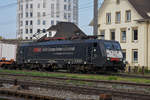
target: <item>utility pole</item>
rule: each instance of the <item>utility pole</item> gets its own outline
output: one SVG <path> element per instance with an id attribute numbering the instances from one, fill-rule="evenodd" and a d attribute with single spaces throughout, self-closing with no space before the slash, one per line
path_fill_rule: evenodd
<path id="1" fill-rule="evenodd" d="M 98 35 L 98 0 L 94 0 L 94 20 L 93 29 L 93 33 L 94 35 Z"/>

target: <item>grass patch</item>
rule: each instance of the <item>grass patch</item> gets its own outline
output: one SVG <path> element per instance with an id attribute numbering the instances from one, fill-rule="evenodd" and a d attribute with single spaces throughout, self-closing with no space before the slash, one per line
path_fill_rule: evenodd
<path id="1" fill-rule="evenodd" d="M 108 76 L 108 80 L 112 81 L 113 80 L 118 80 L 118 77 L 114 76 L 110 76 L 109 78 Z"/>
<path id="2" fill-rule="evenodd" d="M 49 73 L 45 72 L 29 71 L 13 70 L 0 70 L 0 74 L 1 73 L 18 74 L 26 75 L 39 76 L 51 77 L 55 77 L 70 78 L 84 79 L 88 79 L 103 80 L 118 81 L 130 82 L 141 83 L 146 83 L 150 84 L 150 80 L 146 79 L 136 78 L 128 78 L 116 76 L 111 76 L 95 75 L 85 75 L 77 74 L 61 73 Z M 83 83 L 81 82 L 81 84 L 85 84 Z"/>

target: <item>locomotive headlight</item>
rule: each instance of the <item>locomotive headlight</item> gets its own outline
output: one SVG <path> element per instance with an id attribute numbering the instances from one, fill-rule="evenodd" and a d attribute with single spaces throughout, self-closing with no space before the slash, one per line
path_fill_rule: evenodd
<path id="1" fill-rule="evenodd" d="M 107 60 L 110 60 L 110 58 L 107 58 Z"/>
<path id="2" fill-rule="evenodd" d="M 123 60 L 123 63 L 126 64 L 126 60 Z"/>
<path id="3" fill-rule="evenodd" d="M 94 52 L 96 52 L 96 49 L 94 49 Z"/>
<path id="4" fill-rule="evenodd" d="M 30 60 L 27 60 L 27 62 L 30 62 Z"/>
<path id="5" fill-rule="evenodd" d="M 87 64 L 85 60 L 84 64 Z"/>

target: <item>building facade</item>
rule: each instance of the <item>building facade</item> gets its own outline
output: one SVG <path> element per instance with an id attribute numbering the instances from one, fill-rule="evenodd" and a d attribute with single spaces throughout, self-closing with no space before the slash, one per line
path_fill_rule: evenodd
<path id="1" fill-rule="evenodd" d="M 46 34 L 49 36 L 51 36 L 51 33 L 46 33 L 46 28 L 47 30 L 50 26 L 55 25 L 59 22 L 72 22 L 76 24 L 77 26 L 78 22 L 78 0 L 18 0 L 17 17 L 17 38 L 24 39 L 32 39 L 34 38 L 34 34 L 36 34 L 36 38 L 38 38 L 43 36 Z"/>
<path id="2" fill-rule="evenodd" d="M 104 0 L 103 4 L 102 5 L 99 10 L 98 27 L 99 25 L 98 31 L 100 36 L 101 34 L 102 38 L 102 39 L 111 40 L 115 40 L 120 42 L 123 51 L 123 55 L 127 62 L 132 66 L 142 66 L 149 67 L 150 69 L 150 8 L 149 3 L 150 5 L 150 0 Z"/>

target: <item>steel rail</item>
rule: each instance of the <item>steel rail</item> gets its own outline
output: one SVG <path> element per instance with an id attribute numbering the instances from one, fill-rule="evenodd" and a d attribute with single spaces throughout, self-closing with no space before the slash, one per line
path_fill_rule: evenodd
<path id="1" fill-rule="evenodd" d="M 106 94 L 110 94 L 114 96 L 118 96 L 125 97 L 133 98 L 137 100 L 149 100 L 150 96 L 150 94 L 139 93 L 137 92 L 133 92 L 121 90 L 115 90 L 102 88 L 86 87 L 79 86 L 63 85 L 52 84 L 46 83 L 31 82 L 27 81 L 29 82 L 25 81 L 18 81 L 18 85 L 23 85 L 33 87 L 49 88 L 54 89 L 60 89 L 58 90 L 62 89 L 61 90 L 71 91 L 75 93 L 85 94 L 92 95 L 97 95 L 105 93 Z M 0 83 L 6 83 L 13 84 L 14 82 L 14 80 L 12 80 L 0 79 Z"/>
<path id="2" fill-rule="evenodd" d="M 5 75 L 19 77 L 27 77 L 38 78 L 49 79 L 64 80 L 78 81 L 89 82 L 101 83 L 110 84 L 126 85 L 134 86 L 149 87 L 150 87 L 150 84 L 139 83 L 127 82 L 112 81 L 103 80 L 99 80 L 85 79 L 70 78 L 56 77 L 42 76 L 36 76 L 28 75 L 14 74 L 4 74 L 0 73 L 0 75 Z"/>

